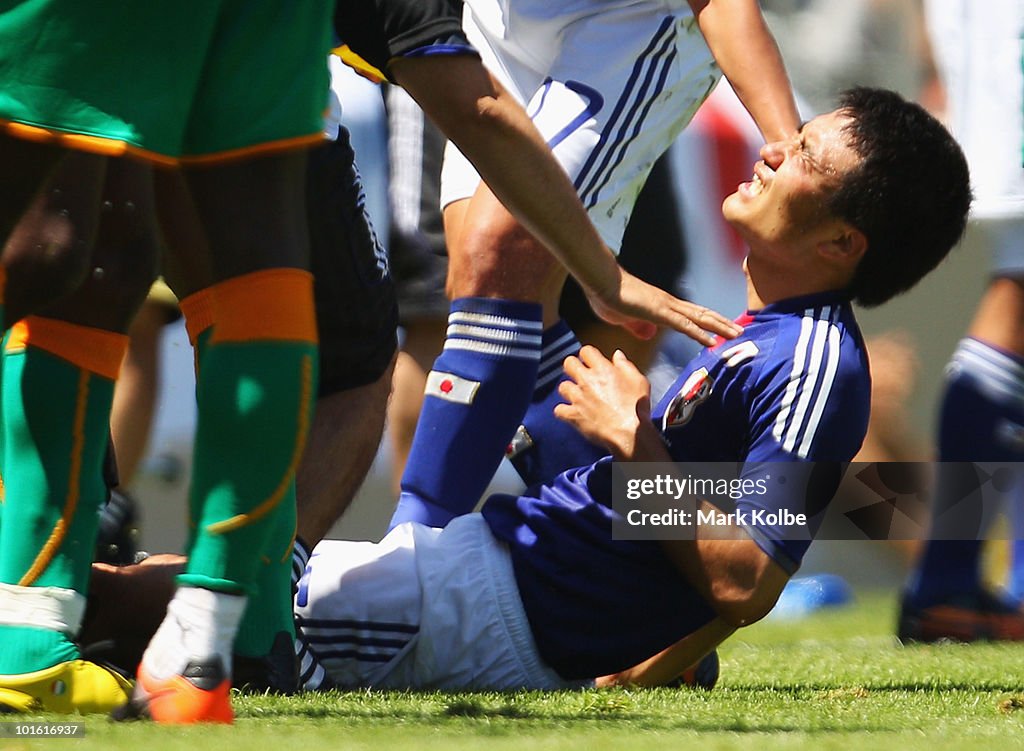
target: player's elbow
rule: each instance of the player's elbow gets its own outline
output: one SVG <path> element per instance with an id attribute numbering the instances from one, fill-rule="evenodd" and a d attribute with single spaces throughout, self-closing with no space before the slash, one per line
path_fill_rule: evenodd
<path id="1" fill-rule="evenodd" d="M 782 591 L 787 577 L 778 567 L 769 562 L 765 565 L 729 576 L 721 577 L 711 583 L 711 604 L 723 621 L 733 628 L 740 628 L 751 624 L 766 616 L 774 606 Z"/>
<path id="2" fill-rule="evenodd" d="M 505 136 L 510 134 L 517 129 L 517 122 L 521 125 L 528 123 L 524 112 L 519 118 L 518 106 L 509 95 L 502 92 L 497 92 L 493 95 L 480 96 L 472 104 L 472 115 L 469 119 L 475 129 L 487 134 L 499 133 Z"/>
<path id="3" fill-rule="evenodd" d="M 772 603 L 765 605 L 757 590 L 738 586 L 722 586 L 715 588 L 712 594 L 712 606 L 724 622 L 734 628 L 740 628 L 751 624 L 764 617 L 771 609 Z"/>

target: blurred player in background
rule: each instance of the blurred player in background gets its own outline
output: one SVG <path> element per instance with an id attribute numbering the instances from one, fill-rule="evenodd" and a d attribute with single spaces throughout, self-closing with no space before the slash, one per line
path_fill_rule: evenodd
<path id="1" fill-rule="evenodd" d="M 446 138 L 405 90 L 388 84 L 385 89 L 390 177 L 387 186 L 390 210 L 388 250 L 397 289 L 400 322 L 403 332 L 388 409 L 387 432 L 392 452 L 391 479 L 395 498 L 400 491 L 400 482 L 424 396 L 427 375 L 443 344 L 448 307 L 445 291 L 448 263 L 439 194 L 442 157 Z"/>
<path id="2" fill-rule="evenodd" d="M 947 367 L 938 438 L 938 457 L 941 462 L 1016 462 L 1024 459 L 1024 166 L 1024 47 L 1024 1 L 998 0 L 982 3 L 959 0 L 929 0 L 925 3 L 932 47 L 946 92 L 950 127 L 964 148 L 970 164 L 975 197 L 965 242 L 969 250 L 991 254 L 992 278 L 967 333 Z M 979 639 L 1024 640 L 1024 616 L 1017 602 L 983 585 L 981 567 L 982 540 L 932 539 L 927 543 L 904 594 L 898 628 L 900 638 L 927 641 L 947 638 L 968 641 Z M 955 483 L 938 474 L 933 512 L 936 526 L 943 529 L 942 520 L 963 499 Z"/>

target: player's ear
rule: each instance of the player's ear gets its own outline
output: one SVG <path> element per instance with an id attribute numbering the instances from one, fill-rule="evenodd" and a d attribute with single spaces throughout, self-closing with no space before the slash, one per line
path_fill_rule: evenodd
<path id="1" fill-rule="evenodd" d="M 856 265 L 867 251 L 868 243 L 866 235 L 858 229 L 844 222 L 837 224 L 826 240 L 819 242 L 818 250 L 827 260 L 848 265 Z"/>

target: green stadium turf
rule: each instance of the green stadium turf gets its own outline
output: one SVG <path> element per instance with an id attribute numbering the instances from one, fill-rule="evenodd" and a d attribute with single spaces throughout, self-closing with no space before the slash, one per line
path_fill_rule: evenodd
<path id="1" fill-rule="evenodd" d="M 1024 748 L 1024 645 L 950 645 L 901 647 L 892 636 L 896 602 L 892 594 L 860 593 L 852 605 L 792 621 L 767 620 L 741 632 L 721 648 L 722 678 L 714 692 L 667 689 L 498 694 L 406 693 L 351 692 L 292 697 L 236 697 L 237 723 L 232 727 L 168 728 L 139 723 L 118 726 L 102 718 L 85 718 L 85 739 L 0 740 L 0 749 L 12 748 L 125 749 L 147 751 L 239 749 L 285 751 L 380 749 L 494 750 L 515 749 L 759 749 L 884 749 L 915 750 Z M 53 720 L 58 718 L 35 716 L 18 719 Z"/>

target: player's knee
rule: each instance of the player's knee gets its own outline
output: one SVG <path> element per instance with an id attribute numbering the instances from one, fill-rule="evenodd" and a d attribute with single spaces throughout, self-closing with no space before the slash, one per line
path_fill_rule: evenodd
<path id="1" fill-rule="evenodd" d="M 559 290 L 564 273 L 554 257 L 524 229 L 517 225 L 495 226 L 480 222 L 463 229 L 458 249 L 451 254 L 446 290 L 450 299 L 469 296 L 498 297 L 537 302 L 550 285 L 549 280 L 557 279 Z"/>

